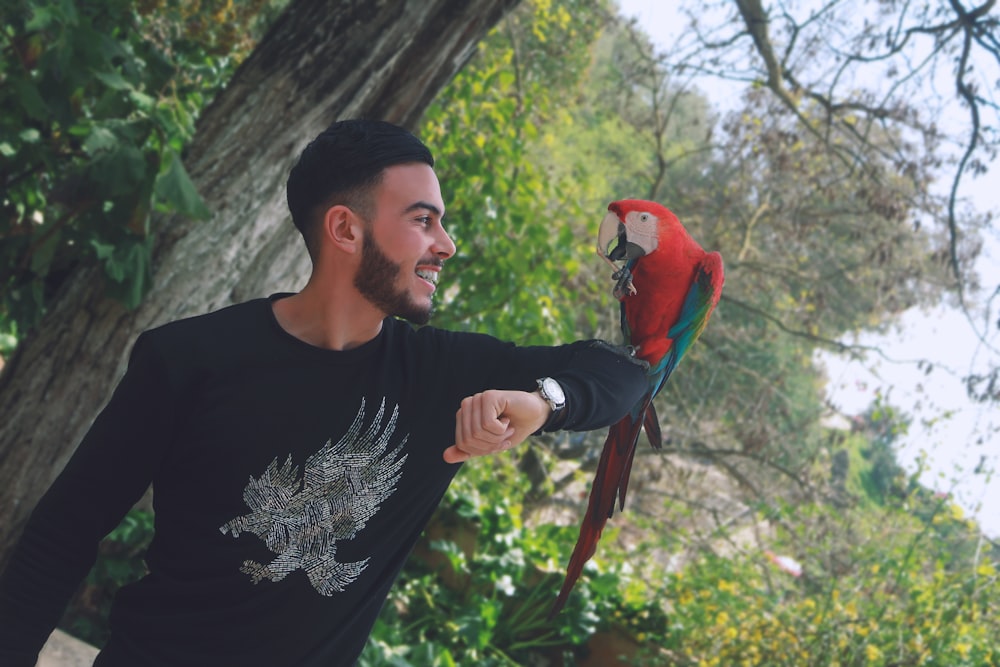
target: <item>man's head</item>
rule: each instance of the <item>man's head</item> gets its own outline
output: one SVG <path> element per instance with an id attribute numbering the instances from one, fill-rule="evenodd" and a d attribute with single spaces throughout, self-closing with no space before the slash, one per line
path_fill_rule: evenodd
<path id="1" fill-rule="evenodd" d="M 303 236 L 311 256 L 315 257 L 315 238 L 325 211 L 335 205 L 340 204 L 348 207 L 363 219 L 370 220 L 374 214 L 373 188 L 381 182 L 384 170 L 390 166 L 413 163 L 423 163 L 433 167 L 435 161 L 430 151 L 423 143 L 407 130 L 383 121 L 355 119 L 335 122 L 308 145 L 291 171 L 287 183 L 287 200 L 294 224 Z"/>
<path id="2" fill-rule="evenodd" d="M 426 323 L 432 310 L 432 298 L 443 261 L 454 254 L 455 246 L 442 225 L 444 206 L 430 151 L 408 131 L 381 121 L 342 121 L 334 124 L 307 146 L 288 179 L 288 200 L 294 221 L 305 240 L 314 264 L 314 277 L 319 270 L 328 278 L 316 284 L 345 284 L 336 280 L 330 281 L 326 269 L 341 267 L 352 272 L 351 284 L 358 295 L 385 315 L 397 315 L 418 324 Z"/>

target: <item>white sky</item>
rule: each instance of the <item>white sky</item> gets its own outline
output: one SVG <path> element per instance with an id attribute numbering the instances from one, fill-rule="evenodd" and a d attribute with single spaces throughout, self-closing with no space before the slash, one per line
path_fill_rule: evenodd
<path id="1" fill-rule="evenodd" d="M 899 332 L 888 336 L 860 335 L 856 343 L 879 347 L 893 362 L 873 356 L 861 364 L 830 354 L 819 355 L 829 374 L 828 392 L 832 403 L 847 415 L 857 414 L 870 405 L 878 390 L 888 397 L 888 404 L 910 415 L 913 421 L 897 455 L 900 463 L 912 470 L 917 457 L 925 453 L 929 467 L 921 482 L 935 490 L 953 493 L 958 503 L 979 522 L 986 534 L 1000 538 L 1000 482 L 994 474 L 1000 473 L 1000 417 L 994 409 L 968 401 L 962 379 L 971 369 L 985 369 L 992 358 L 993 365 L 1000 363 L 1000 344 L 995 311 L 988 340 L 992 350 L 980 343 L 968 321 L 959 311 L 941 306 L 930 312 L 908 311 L 901 319 Z M 677 3 L 663 0 L 619 0 L 623 15 L 637 17 L 641 26 L 657 43 L 661 51 L 669 48 L 686 24 L 675 9 Z M 983 284 L 994 290 L 1000 283 L 1000 235 L 995 227 L 985 234 L 986 247 L 977 267 Z M 978 210 L 1000 212 L 1000 188 L 988 186 L 989 177 L 972 181 L 963 192 Z M 731 85 L 719 86 L 705 80 L 696 85 L 717 104 L 733 97 Z M 916 367 L 916 360 L 931 360 L 936 368 L 928 375 Z M 983 456 L 987 473 L 973 474 Z"/>

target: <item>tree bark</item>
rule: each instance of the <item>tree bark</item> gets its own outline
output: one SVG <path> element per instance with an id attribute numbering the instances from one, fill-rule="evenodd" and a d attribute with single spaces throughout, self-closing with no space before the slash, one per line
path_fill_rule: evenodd
<path id="1" fill-rule="evenodd" d="M 133 312 L 105 296 L 100 268 L 80 267 L 51 305 L 41 324 L 23 339 L 0 377 L 0 570 L 34 505 L 64 465 L 123 373 L 129 350 L 139 332 L 168 321 L 205 312 L 252 297 L 301 287 L 310 266 L 300 238 L 288 219 L 283 187 L 290 167 L 305 144 L 337 118 L 377 117 L 412 128 L 434 96 L 470 58 L 482 36 L 519 0 L 357 0 L 332 3 L 322 0 L 295 0 L 201 117 L 184 162 L 214 217 L 202 223 L 171 215 L 155 220 L 154 288 Z"/>

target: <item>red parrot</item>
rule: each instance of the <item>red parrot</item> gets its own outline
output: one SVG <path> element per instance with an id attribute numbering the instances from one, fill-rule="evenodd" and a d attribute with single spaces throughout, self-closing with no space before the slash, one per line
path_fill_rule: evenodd
<path id="1" fill-rule="evenodd" d="M 640 431 L 644 426 L 651 445 L 656 449 L 662 448 L 662 437 L 652 401 L 692 344 L 703 331 L 721 295 L 724 279 L 722 258 L 718 252 L 706 252 L 691 237 L 674 214 L 658 203 L 642 200 L 622 200 L 611 203 L 599 229 L 598 254 L 617 269 L 616 261 L 625 261 L 624 267 L 612 274 L 617 281 L 613 294 L 620 300 L 621 326 L 626 345 L 632 348 L 637 359 L 647 365 L 648 390 L 626 416 L 609 428 L 591 491 L 588 506 L 562 588 L 550 614 L 550 619 L 562 608 L 586 561 L 592 557 L 605 524 L 613 514 L 616 498 L 623 509 L 633 459 Z"/>

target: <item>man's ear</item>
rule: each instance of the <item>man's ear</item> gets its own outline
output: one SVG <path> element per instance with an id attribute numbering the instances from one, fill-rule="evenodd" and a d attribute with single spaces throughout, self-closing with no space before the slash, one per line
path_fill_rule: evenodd
<path id="1" fill-rule="evenodd" d="M 331 244 L 343 252 L 352 254 L 361 252 L 362 236 L 364 232 L 362 220 L 349 208 L 343 205 L 335 205 L 326 210 L 322 225 L 323 241 Z"/>

